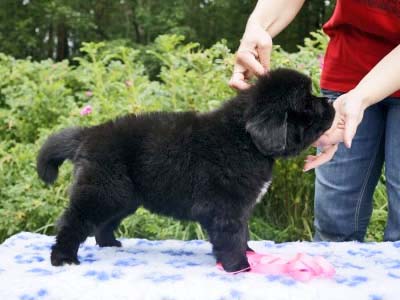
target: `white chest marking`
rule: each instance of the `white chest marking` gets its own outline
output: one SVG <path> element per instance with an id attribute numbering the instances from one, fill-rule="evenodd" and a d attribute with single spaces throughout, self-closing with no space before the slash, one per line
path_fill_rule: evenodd
<path id="1" fill-rule="evenodd" d="M 259 203 L 262 199 L 266 192 L 267 192 L 270 185 L 272 181 L 272 180 L 265 182 L 263 186 L 260 191 L 260 192 L 256 200 L 256 203 Z"/>

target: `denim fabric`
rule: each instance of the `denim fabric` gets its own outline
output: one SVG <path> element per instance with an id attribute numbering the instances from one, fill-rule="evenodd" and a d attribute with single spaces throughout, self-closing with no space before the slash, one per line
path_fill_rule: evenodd
<path id="1" fill-rule="evenodd" d="M 315 241 L 345 241 L 354 240 L 363 241 L 373 208 L 372 202 L 374 190 L 381 174 L 383 165 L 385 162 L 385 170 L 388 199 L 388 207 L 389 211 L 387 223 L 384 234 L 384 239 L 388 241 L 400 240 L 400 98 L 388 98 L 366 109 L 363 119 L 352 142 L 352 146 L 349 150 L 341 143 L 332 160 L 316 169 L 315 194 L 315 206 L 314 210 L 315 218 Z M 329 91 L 322 91 L 328 98 L 336 99 L 341 93 Z"/>

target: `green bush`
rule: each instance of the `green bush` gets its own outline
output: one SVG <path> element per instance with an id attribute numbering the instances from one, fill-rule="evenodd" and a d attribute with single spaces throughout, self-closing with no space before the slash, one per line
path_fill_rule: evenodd
<path id="1" fill-rule="evenodd" d="M 178 111 L 189 110 L 207 111 L 219 106 L 222 102 L 235 94 L 227 85 L 231 73 L 233 56 L 223 41 L 208 49 L 201 49 L 197 43 L 184 43 L 181 36 L 169 35 L 159 37 L 152 45 L 144 48 L 134 49 L 115 43 L 86 43 L 81 50 L 84 55 L 71 64 L 66 61 L 56 63 L 50 60 L 35 62 L 28 59 L 20 61 L 0 53 L 0 175 L 0 241 L 17 232 L 24 230 L 53 234 L 55 221 L 67 204 L 68 186 L 71 180 L 71 163 L 65 163 L 61 168 L 60 176 L 54 186 L 47 187 L 38 179 L 35 169 L 36 156 L 39 148 L 50 133 L 69 126 L 82 125 L 93 125 L 123 114 L 160 110 Z M 258 205 L 250 224 L 251 238 L 256 239 L 269 239 L 283 241 L 312 238 L 313 183 L 314 177 L 312 173 L 303 174 L 302 170 L 304 154 L 295 159 L 276 162 L 272 186 L 265 200 Z M 159 239 L 168 238 L 189 239 L 206 237 L 199 224 L 179 221 L 154 215 L 141 208 L 135 214 L 124 221 L 119 229 L 119 235 Z M 318 93 L 320 70 L 319 58 L 323 53 L 327 40 L 321 33 L 315 33 L 297 53 L 290 54 L 277 47 L 273 53 L 273 67 L 285 66 L 300 70 L 312 77 L 314 90 Z M 380 195 L 379 207 L 374 211 L 373 222 L 368 236 L 376 241 L 382 238 L 380 232 L 385 215 L 385 196 Z M 92 114 L 81 116 L 80 111 L 85 105 L 92 105 Z"/>

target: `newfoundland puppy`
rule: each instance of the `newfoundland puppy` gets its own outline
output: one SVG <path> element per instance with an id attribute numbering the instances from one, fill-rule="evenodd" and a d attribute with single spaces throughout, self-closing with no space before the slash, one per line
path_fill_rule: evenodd
<path id="1" fill-rule="evenodd" d="M 69 205 L 60 220 L 56 240 L 51 252 L 51 265 L 79 264 L 77 254 L 79 246 L 90 234 L 94 234 L 97 244 L 101 247 L 122 246 L 113 234 L 122 219 L 133 213 L 141 205 L 150 211 L 179 219 L 198 221 L 207 232 L 216 258 L 227 272 L 233 272 L 249 269 L 246 254 L 248 237 L 248 221 L 256 203 L 266 191 L 271 180 L 272 167 L 276 158 L 297 155 L 320 137 L 331 125 L 335 111 L 325 98 L 315 97 L 311 92 L 311 80 L 306 76 L 290 69 L 278 69 L 260 78 L 253 87 L 240 93 L 214 111 L 204 113 L 192 112 L 155 112 L 138 115 L 128 115 L 96 126 L 84 128 L 69 128 L 50 136 L 41 149 L 37 159 L 37 171 L 41 179 L 50 185 L 57 178 L 59 166 L 68 158 L 74 165 L 74 182 L 71 188 Z"/>

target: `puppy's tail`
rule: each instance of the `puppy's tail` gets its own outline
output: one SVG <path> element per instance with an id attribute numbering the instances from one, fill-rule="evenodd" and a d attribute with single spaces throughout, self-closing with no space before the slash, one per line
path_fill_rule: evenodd
<path id="1" fill-rule="evenodd" d="M 37 159 L 37 171 L 40 178 L 48 184 L 52 184 L 56 179 L 58 175 L 58 167 L 67 159 L 72 160 L 81 142 L 82 130 L 81 128 L 68 128 L 58 133 L 51 135 L 40 149 Z"/>

